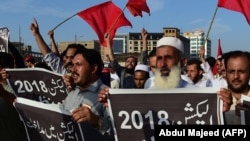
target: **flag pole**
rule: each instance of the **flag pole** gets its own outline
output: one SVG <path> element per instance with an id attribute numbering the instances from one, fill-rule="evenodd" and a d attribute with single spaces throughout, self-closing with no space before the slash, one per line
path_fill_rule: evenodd
<path id="1" fill-rule="evenodd" d="M 64 23 L 78 14 L 78 13 L 75 14 L 69 17 L 60 23 L 51 30 L 53 31 L 57 28 Z"/>
<path id="2" fill-rule="evenodd" d="M 116 23 L 117 25 L 117 23 L 119 19 L 123 13 L 127 5 L 125 5 L 125 6 L 122 10 L 120 14 L 115 21 L 108 31 L 107 33 L 111 33 L 110 32 L 114 27 Z"/>
<path id="3" fill-rule="evenodd" d="M 208 39 L 209 34 L 214 20 L 218 9 L 218 6 L 217 6 L 214 13 L 213 17 L 210 23 L 209 27 L 205 40 L 205 45 Z"/>

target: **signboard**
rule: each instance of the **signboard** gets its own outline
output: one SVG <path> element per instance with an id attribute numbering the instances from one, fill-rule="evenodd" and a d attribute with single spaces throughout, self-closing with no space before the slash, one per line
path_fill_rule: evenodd
<path id="1" fill-rule="evenodd" d="M 107 136 L 102 135 L 100 132 L 90 125 L 85 122 L 77 123 L 73 121 L 70 111 L 60 108 L 59 104 L 48 104 L 31 100 L 24 98 L 18 97 L 14 105 L 18 112 L 24 124 L 26 131 L 27 136 L 29 141 L 111 141 L 111 139 Z"/>
<path id="2" fill-rule="evenodd" d="M 176 89 L 165 89 L 160 90 L 144 89 L 110 89 L 109 92 L 110 93 L 108 101 L 111 115 L 115 132 L 116 133 L 115 137 L 117 141 L 126 141 L 129 139 L 135 141 L 155 141 L 154 130 L 157 125 L 219 125 L 224 123 L 222 116 L 222 103 L 217 97 L 216 91 L 219 89 L 213 88 L 178 88 Z"/>
<path id="3" fill-rule="evenodd" d="M 6 69 L 7 73 L 9 74 L 9 78 L 7 79 L 8 83 L 12 88 L 14 92 L 17 97 L 22 97 L 38 101 L 45 103 L 62 103 L 62 102 L 66 97 L 68 93 L 68 91 L 64 82 L 61 74 L 55 73 L 51 71 L 41 68 L 24 68 L 22 69 Z"/>
<path id="4" fill-rule="evenodd" d="M 63 109 L 60 109 L 58 105 L 45 104 L 40 102 L 35 101 L 22 98 L 17 98 L 17 103 L 16 101 L 15 106 L 19 113 L 25 126 L 27 135 L 29 140 L 32 141 L 68 141 L 66 140 L 75 141 L 80 141 L 84 140 L 82 132 L 80 127 L 77 123 L 72 121 L 71 113 L 70 112 Z"/>
<path id="5" fill-rule="evenodd" d="M 8 45 L 9 35 L 9 31 L 7 27 L 4 27 L 0 28 L 0 52 L 8 52 Z"/>

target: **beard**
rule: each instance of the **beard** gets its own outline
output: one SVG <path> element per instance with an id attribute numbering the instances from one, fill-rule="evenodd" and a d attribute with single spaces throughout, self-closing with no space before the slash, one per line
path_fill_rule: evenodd
<path id="1" fill-rule="evenodd" d="M 249 84 L 247 83 L 243 84 L 239 87 L 234 87 L 234 85 L 230 83 L 228 83 L 228 88 L 233 92 L 237 93 L 241 93 L 249 87 Z M 234 79 L 233 81 L 235 81 Z M 238 81 L 240 81 L 239 79 Z"/>
<path id="2" fill-rule="evenodd" d="M 159 69 L 158 68 L 155 72 L 155 80 L 154 78 L 155 83 L 155 87 L 158 88 L 177 88 L 177 87 L 179 84 L 181 72 L 181 68 L 179 66 L 175 66 L 170 69 L 170 72 L 168 76 L 162 76 L 162 75 Z"/>

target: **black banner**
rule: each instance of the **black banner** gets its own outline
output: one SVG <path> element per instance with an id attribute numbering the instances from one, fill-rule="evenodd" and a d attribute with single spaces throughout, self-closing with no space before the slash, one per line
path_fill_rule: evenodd
<path id="1" fill-rule="evenodd" d="M 39 68 L 25 68 L 23 69 L 6 69 L 7 73 L 9 74 L 8 83 L 12 88 L 14 92 L 17 97 L 22 97 L 45 103 L 61 103 L 66 97 L 68 93 L 68 91 L 64 82 L 61 74 L 55 73 L 45 69 Z"/>
<path id="2" fill-rule="evenodd" d="M 117 134 L 116 136 L 116 140 L 123 141 L 129 140 L 132 141 L 155 141 L 154 132 L 157 125 L 219 125 L 224 123 L 222 116 L 222 102 L 217 99 L 216 88 L 191 88 L 193 89 L 185 88 L 177 88 L 179 89 L 157 90 L 133 89 L 110 89 L 109 104 L 110 110 L 113 120 L 113 124 Z"/>
<path id="3" fill-rule="evenodd" d="M 103 135 L 96 129 L 90 125 L 86 122 L 77 123 L 73 121 L 70 111 L 63 109 L 57 104 L 47 104 L 19 97 L 14 104 L 24 124 L 26 129 L 26 133 L 29 141 L 114 141 L 107 136 Z"/>
<path id="4" fill-rule="evenodd" d="M 68 111 L 61 109 L 60 109 L 58 105 L 46 104 L 39 102 L 22 98 L 17 98 L 15 105 L 16 108 L 22 118 L 24 124 L 26 129 L 27 136 L 28 136 L 30 141 L 78 141 L 83 140 L 83 136 L 82 131 L 80 127 L 77 123 L 72 121 L 71 113 Z"/>

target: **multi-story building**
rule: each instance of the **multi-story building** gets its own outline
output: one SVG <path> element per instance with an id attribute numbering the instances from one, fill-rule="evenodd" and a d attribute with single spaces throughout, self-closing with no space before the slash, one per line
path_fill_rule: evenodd
<path id="1" fill-rule="evenodd" d="M 128 43 L 129 42 L 127 50 L 130 53 L 135 52 L 140 53 L 142 50 L 142 40 L 141 33 L 137 32 L 139 33 L 131 33 L 127 34 L 129 35 L 128 41 L 129 39 Z M 157 40 L 158 40 L 164 35 L 161 33 L 148 33 L 147 40 L 147 50 L 149 51 L 154 50 L 152 49 L 156 47 Z"/>
<path id="2" fill-rule="evenodd" d="M 121 34 L 116 34 L 114 38 L 113 39 L 113 44 L 112 49 L 113 47 L 113 52 L 116 54 L 126 53 L 128 52 L 127 48 L 128 50 L 128 40 L 129 34 L 125 33 L 119 33 Z"/>
<path id="3" fill-rule="evenodd" d="M 147 50 L 150 51 L 154 49 L 152 48 L 155 48 L 157 44 L 157 41 L 164 36 L 167 37 L 176 37 L 180 39 L 184 44 L 184 54 L 186 58 L 190 58 L 190 44 L 189 39 L 188 39 L 180 34 L 180 30 L 177 28 L 163 28 L 163 33 L 148 33 L 147 42 Z M 140 53 L 142 50 L 142 40 L 141 33 L 137 32 L 139 33 L 128 33 L 128 48 L 122 50 L 126 50 L 129 53 Z M 124 48 L 126 47 L 125 45 Z M 123 53 L 125 53 L 124 51 Z"/>
<path id="4" fill-rule="evenodd" d="M 187 32 L 182 34 L 178 28 L 170 27 L 164 27 L 162 33 L 148 33 L 147 42 L 147 50 L 149 51 L 153 50 L 156 46 L 159 39 L 164 36 L 167 37 L 176 37 L 180 39 L 184 44 L 184 54 L 187 59 L 193 58 L 197 58 L 198 56 L 198 52 L 200 47 L 205 46 L 206 52 L 205 54 L 207 58 L 207 56 L 211 56 L 211 42 L 209 39 L 205 44 L 205 41 L 204 32 L 200 30 L 196 30 L 195 32 Z M 139 55 L 142 50 L 142 39 L 140 31 L 135 33 L 130 33 L 116 34 L 113 40 L 112 48 L 116 58 L 123 58 L 129 54 L 134 54 L 139 57 Z M 86 47 L 89 48 L 93 48 L 100 51 L 101 54 L 103 59 L 106 57 L 104 57 L 103 48 L 97 40 L 92 40 L 94 41 L 82 41 L 76 42 L 82 44 Z M 70 41 L 72 42 L 60 42 L 58 46 L 59 46 L 60 50 L 61 51 L 65 50 L 68 44 L 75 43 L 75 42 Z M 119 62 L 125 61 L 123 60 L 119 60 Z"/>
<path id="5" fill-rule="evenodd" d="M 189 39 L 190 39 L 190 58 L 197 58 L 199 57 L 198 54 L 201 47 L 205 47 L 205 57 L 207 57 L 211 56 L 211 41 L 209 38 L 206 42 L 205 37 L 206 39 L 205 34 L 202 30 L 198 29 L 193 32 L 187 32 L 183 33 L 183 36 Z"/>

